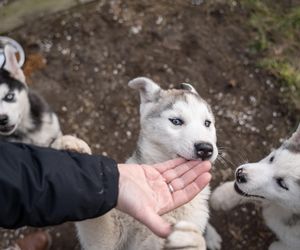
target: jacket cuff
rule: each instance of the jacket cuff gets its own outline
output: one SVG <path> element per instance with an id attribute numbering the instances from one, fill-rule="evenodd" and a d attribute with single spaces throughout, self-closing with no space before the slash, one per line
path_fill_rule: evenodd
<path id="1" fill-rule="evenodd" d="M 101 215 L 107 212 L 113 208 L 116 207 L 118 199 L 119 189 L 119 175 L 118 166 L 116 162 L 112 159 L 102 156 L 98 156 L 100 157 L 99 161 L 100 167 L 99 176 L 101 181 L 102 178 L 103 187 L 103 191 L 99 191 L 99 195 L 102 202 L 101 206 L 99 208 L 99 215 Z M 102 201 L 104 200 L 105 202 Z"/>

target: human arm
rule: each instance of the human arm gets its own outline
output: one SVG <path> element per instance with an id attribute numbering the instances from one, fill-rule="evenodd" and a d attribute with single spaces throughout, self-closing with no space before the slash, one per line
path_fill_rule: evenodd
<path id="1" fill-rule="evenodd" d="M 99 216 L 107 212 L 116 205 L 118 194 L 118 186 L 119 174 L 116 163 L 112 160 L 105 157 L 74 153 L 63 151 L 59 151 L 48 148 L 42 148 L 23 144 L 0 142 L 0 226 L 7 228 L 16 228 L 26 225 L 39 227 L 59 224 L 66 221 L 77 221 Z"/>
<path id="2" fill-rule="evenodd" d="M 132 164 L 117 164 L 112 160 L 105 157 L 59 151 L 47 148 L 41 148 L 24 144 L 19 144 L 0 142 L 0 201 L 2 205 L 0 211 L 0 227 L 15 228 L 27 225 L 40 227 L 58 224 L 68 221 L 78 221 L 101 216 L 118 204 L 116 208 L 127 213 L 142 222 L 158 235 L 164 237 L 171 231 L 171 226 L 159 216 L 191 200 L 210 181 L 210 176 L 208 172 L 210 168 L 210 163 L 188 162 L 182 159 L 174 160 L 152 166 Z M 167 183 L 172 185 L 174 192 L 170 193 Z"/>

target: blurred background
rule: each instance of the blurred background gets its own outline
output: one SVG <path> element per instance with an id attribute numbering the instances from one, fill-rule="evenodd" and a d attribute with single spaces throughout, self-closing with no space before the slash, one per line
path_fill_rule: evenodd
<path id="1" fill-rule="evenodd" d="M 219 147 L 222 153 L 213 170 L 213 187 L 225 181 L 233 179 L 234 170 L 240 163 L 259 160 L 291 134 L 298 124 L 300 115 L 300 0 L 213 0 L 207 1 L 160 0 L 110 0 L 89 1 L 79 0 L 0 0 L 0 34 L 16 39 L 23 47 L 27 58 L 24 68 L 30 87 L 42 94 L 57 113 L 65 134 L 74 134 L 88 142 L 95 153 L 107 155 L 123 163 L 134 149 L 139 129 L 138 105 L 139 98 L 137 93 L 127 87 L 127 81 L 138 76 L 149 76 L 166 88 L 175 87 L 182 82 L 191 82 L 202 96 L 210 103 L 215 114 Z M 274 236 L 264 225 L 259 208 L 254 205 L 242 205 L 228 213 L 212 211 L 211 221 L 223 238 L 223 250 L 245 249 L 250 250 L 267 249 Z M 79 249 L 73 224 L 67 223 L 60 226 L 48 228 L 53 237 L 53 250 L 63 250 Z M 23 228 L 18 230 L 0 230 L 0 249 L 4 249 L 13 240 L 36 228 Z"/>

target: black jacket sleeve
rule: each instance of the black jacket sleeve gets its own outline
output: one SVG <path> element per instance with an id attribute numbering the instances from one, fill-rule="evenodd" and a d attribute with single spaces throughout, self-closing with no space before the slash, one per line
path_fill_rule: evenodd
<path id="1" fill-rule="evenodd" d="M 11 228 L 17 228 L 25 225 L 38 227 L 58 224 L 68 221 L 76 221 L 96 217 L 105 213 L 111 209 L 116 205 L 118 194 L 118 188 L 119 174 L 116 163 L 112 160 L 105 157 L 59 151 L 48 148 L 41 148 L 24 144 L 0 142 L 0 227 Z"/>

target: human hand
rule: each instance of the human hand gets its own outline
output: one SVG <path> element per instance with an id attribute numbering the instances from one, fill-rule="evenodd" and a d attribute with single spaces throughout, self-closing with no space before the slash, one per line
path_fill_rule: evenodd
<path id="1" fill-rule="evenodd" d="M 171 224 L 164 220 L 160 215 L 168 212 L 192 200 L 211 180 L 211 176 L 208 172 L 211 168 L 211 163 L 207 161 L 203 162 L 195 161 L 188 161 L 180 158 L 162 163 L 156 164 L 152 166 L 148 165 L 128 164 L 119 164 L 118 167 L 120 175 L 119 184 L 119 194 L 116 208 L 128 214 L 138 220 L 149 228 L 152 232 L 161 237 L 167 237 L 171 232 Z"/>

